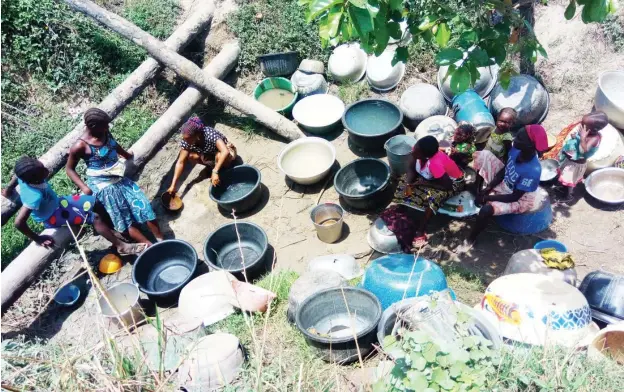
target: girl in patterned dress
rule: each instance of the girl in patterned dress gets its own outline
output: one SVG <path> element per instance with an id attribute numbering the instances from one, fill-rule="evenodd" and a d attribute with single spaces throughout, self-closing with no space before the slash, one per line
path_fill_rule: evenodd
<path id="1" fill-rule="evenodd" d="M 512 146 L 513 138 L 512 129 L 517 121 L 517 112 L 512 108 L 507 107 L 502 109 L 499 113 L 496 123 L 496 128 L 490 135 L 485 147 L 485 150 L 489 151 L 504 163 L 507 161 L 507 155 Z"/>
<path id="2" fill-rule="evenodd" d="M 197 117 L 191 117 L 181 128 L 182 139 L 181 144 L 181 150 L 174 171 L 172 183 L 168 190 L 172 194 L 176 192 L 177 184 L 187 162 L 195 164 L 201 164 L 212 168 L 211 181 L 214 186 L 218 186 L 220 182 L 219 171 L 232 165 L 237 155 L 236 147 L 220 132 L 210 127 L 204 125 L 202 121 Z"/>
<path id="3" fill-rule="evenodd" d="M 116 142 L 109 130 L 109 124 L 111 120 L 107 113 L 97 108 L 91 108 L 84 114 L 84 120 L 86 127 L 86 132 L 70 149 L 66 170 L 69 177 L 85 194 L 89 195 L 93 194 L 105 207 L 112 220 L 115 230 L 124 233 L 136 241 L 151 245 L 151 241 L 147 239 L 136 225 L 145 223 L 158 242 L 164 239 L 149 200 L 137 184 L 125 176 L 125 164 L 118 158 L 132 159 L 133 155 L 127 151 Z M 80 159 L 84 160 L 87 166 L 87 183 L 83 181 L 75 170 Z"/>

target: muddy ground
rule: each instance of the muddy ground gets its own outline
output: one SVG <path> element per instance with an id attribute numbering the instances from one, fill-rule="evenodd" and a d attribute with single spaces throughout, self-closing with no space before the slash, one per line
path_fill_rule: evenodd
<path id="1" fill-rule="evenodd" d="M 365 235 L 378 213 L 364 214 L 349 212 L 345 219 L 345 228 L 342 238 L 335 244 L 326 244 L 317 239 L 309 217 L 310 209 L 319 202 L 340 202 L 331 181 L 303 187 L 288 181 L 277 167 L 277 155 L 285 145 L 234 111 L 220 107 L 213 99 L 208 99 L 200 110 L 205 119 L 235 143 L 244 162 L 258 168 L 262 173 L 263 194 L 262 201 L 254 210 L 236 218 L 256 223 L 264 228 L 275 251 L 275 268 L 304 272 L 307 261 L 316 256 L 335 253 L 352 253 L 365 265 L 371 258 Z M 433 218 L 430 228 L 430 245 L 423 254 L 443 265 L 453 265 L 478 274 L 486 283 L 501 275 L 510 256 L 517 251 L 531 247 L 540 239 L 551 238 L 564 242 L 573 255 L 581 278 L 589 272 L 598 269 L 624 274 L 621 254 L 624 250 L 624 210 L 603 208 L 586 199 L 582 188 L 572 204 L 554 204 L 555 220 L 547 231 L 531 236 L 512 236 L 492 223 L 481 237 L 477 246 L 467 254 L 456 254 L 454 249 L 468 233 L 473 223 L 472 219 L 454 220 L 442 216 Z M 614 54 L 604 41 L 598 27 L 584 25 L 579 19 L 564 21 L 562 4 L 550 2 L 548 7 L 538 7 L 536 29 L 550 56 L 537 64 L 536 71 L 548 87 L 551 95 L 551 108 L 545 125 L 552 135 L 591 109 L 598 74 L 604 70 L 624 68 L 624 53 Z M 185 208 L 178 214 L 166 213 L 160 204 L 159 195 L 169 186 L 178 150 L 178 136 L 174 136 L 143 169 L 137 180 L 152 202 L 166 236 L 185 240 L 192 244 L 203 260 L 203 243 L 209 234 L 219 226 L 234 220 L 232 216 L 219 210 L 209 196 L 209 182 L 201 166 L 186 171 L 181 189 Z M 74 311 L 65 311 L 39 301 L 38 309 L 25 311 L 26 304 L 37 303 L 37 298 L 45 298 L 65 281 L 74 275 L 80 266 L 79 259 L 73 251 L 63 256 L 60 266 L 55 267 L 53 284 L 35 284 L 3 319 L 3 332 L 12 334 L 36 330 L 36 335 L 66 342 L 97 343 L 101 335 L 94 333 L 98 311 L 94 290 L 88 289 L 88 297 Z M 346 132 L 341 130 L 329 137 L 337 151 L 337 164 L 333 172 L 359 156 L 349 148 Z M 95 265 L 109 249 L 105 241 L 97 237 L 89 237 L 84 240 L 91 263 Z M 401 91 L 415 81 L 431 81 L 431 72 L 421 74 L 411 72 L 397 89 L 385 96 L 396 102 Z M 261 79 L 259 75 L 240 77 L 233 75 L 228 81 L 249 95 Z M 231 38 L 221 23 L 213 25 L 212 34 L 220 37 L 207 40 L 212 51 Z M 121 273 L 102 279 L 107 288 L 116 282 L 129 280 L 133 260 L 128 260 Z M 35 321 L 29 330 L 24 329 L 24 321 Z M 76 281 L 89 287 L 84 275 Z"/>

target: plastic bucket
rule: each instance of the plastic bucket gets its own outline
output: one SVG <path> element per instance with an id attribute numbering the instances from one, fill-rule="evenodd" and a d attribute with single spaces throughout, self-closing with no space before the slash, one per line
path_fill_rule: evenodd
<path id="1" fill-rule="evenodd" d="M 340 238 L 342 234 L 344 210 L 339 205 L 331 203 L 324 203 L 313 208 L 310 215 L 312 221 L 316 229 L 318 237 L 320 240 L 326 243 L 334 243 Z"/>
<path id="2" fill-rule="evenodd" d="M 119 283 L 105 291 L 111 303 L 116 309 L 111 308 L 106 300 L 103 296 L 98 300 L 103 318 L 122 328 L 121 322 L 127 327 L 131 328 L 135 326 L 144 319 L 142 308 L 139 302 L 140 296 L 139 288 L 135 285 L 130 283 Z"/>
<path id="3" fill-rule="evenodd" d="M 562 243 L 558 241 L 554 240 L 544 240 L 537 242 L 534 246 L 534 250 L 539 250 L 549 248 L 554 248 L 556 251 L 561 252 L 567 252 L 567 247 Z"/>
<path id="4" fill-rule="evenodd" d="M 407 173 L 411 153 L 416 141 L 413 137 L 406 135 L 398 135 L 389 139 L 384 146 L 387 155 L 390 168 L 393 175 L 400 176 Z"/>
<path id="5" fill-rule="evenodd" d="M 495 126 L 495 121 L 484 100 L 473 90 L 469 90 L 458 95 L 453 99 L 452 104 L 455 114 L 455 118 L 458 123 L 464 121 L 473 124 L 477 130 L 476 137 L 476 142 L 481 143 L 486 142 L 491 132 Z"/>
<path id="6" fill-rule="evenodd" d="M 277 112 L 284 115 L 290 115 L 291 111 L 298 99 L 299 95 L 295 88 L 293 86 L 290 80 L 282 77 L 271 77 L 263 80 L 257 85 L 254 91 L 254 97 L 256 100 L 265 92 L 274 89 L 279 89 L 289 91 L 293 93 L 294 95 L 293 99 L 285 106 L 279 109 L 276 109 Z"/>

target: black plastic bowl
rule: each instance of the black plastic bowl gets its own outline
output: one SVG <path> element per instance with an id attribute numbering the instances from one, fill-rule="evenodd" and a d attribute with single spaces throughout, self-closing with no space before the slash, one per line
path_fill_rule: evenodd
<path id="1" fill-rule="evenodd" d="M 206 240 L 204 246 L 204 253 L 205 259 L 212 269 L 221 270 L 225 270 L 233 274 L 240 279 L 244 279 L 246 274 L 247 280 L 251 281 L 266 271 L 266 260 L 268 252 L 268 239 L 264 230 L 259 226 L 250 222 L 238 222 L 225 224 L 216 229 Z"/>
<path id="2" fill-rule="evenodd" d="M 376 330 L 382 315 L 382 309 L 379 301 L 371 292 L 358 288 L 344 287 L 324 290 L 311 295 L 298 307 L 295 318 L 297 327 L 304 335 L 309 345 L 314 348 L 318 355 L 325 361 L 345 364 L 355 361 L 358 357 L 358 347 L 363 358 L 372 350 L 372 346 L 377 340 Z"/>
<path id="3" fill-rule="evenodd" d="M 151 297 L 168 301 L 177 299 L 182 288 L 189 282 L 196 272 L 198 256 L 193 246 L 183 240 L 166 240 L 148 247 L 138 258 L 133 267 L 132 274 L 133 282 L 138 285 L 140 290 Z"/>
<path id="4" fill-rule="evenodd" d="M 356 146 L 366 151 L 376 151 L 383 150 L 385 142 L 392 137 L 402 132 L 403 113 L 398 106 L 388 100 L 372 98 L 362 100 L 349 105 L 346 109 L 342 117 L 343 126 L 347 129 L 350 141 Z"/>
<path id="5" fill-rule="evenodd" d="M 247 165 L 243 165 L 226 170 L 220 174 L 221 183 L 216 187 L 211 184 L 209 191 L 210 198 L 218 204 L 221 209 L 232 212 L 241 213 L 250 210 L 259 202 L 262 195 L 261 178 L 261 174 L 255 167 Z"/>
<path id="6" fill-rule="evenodd" d="M 338 171 L 334 179 L 334 186 L 339 195 L 343 198 L 344 202 L 351 207 L 358 210 L 366 210 L 378 208 L 388 202 L 391 196 L 392 190 L 389 185 L 391 172 L 389 166 L 384 162 L 378 159 L 370 158 L 361 158 L 350 163 Z"/>

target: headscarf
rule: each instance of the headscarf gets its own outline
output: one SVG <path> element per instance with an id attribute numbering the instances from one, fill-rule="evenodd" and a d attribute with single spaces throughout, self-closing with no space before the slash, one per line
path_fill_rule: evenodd
<path id="1" fill-rule="evenodd" d="M 536 124 L 526 125 L 525 128 L 527 134 L 530 140 L 533 144 L 538 152 L 543 152 L 548 150 L 548 139 L 547 134 L 545 128 L 540 125 Z"/>
<path id="2" fill-rule="evenodd" d="M 195 134 L 196 132 L 200 131 L 205 127 L 202 121 L 199 117 L 195 116 L 188 119 L 185 124 L 181 127 L 180 131 L 182 135 L 187 136 L 191 136 Z"/>
<path id="3" fill-rule="evenodd" d="M 98 108 L 90 108 L 85 112 L 84 117 L 84 121 L 86 126 L 91 129 L 95 128 L 99 125 L 106 124 L 110 124 L 111 120 L 110 116 L 102 110 Z"/>

